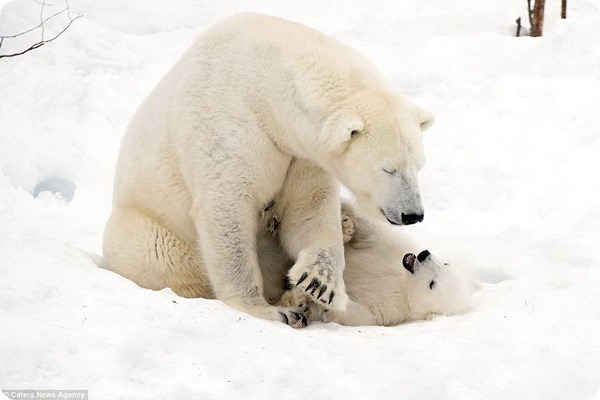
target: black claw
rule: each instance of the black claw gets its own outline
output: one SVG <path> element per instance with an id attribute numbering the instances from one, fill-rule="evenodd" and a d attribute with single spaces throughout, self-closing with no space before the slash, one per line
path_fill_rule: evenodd
<path id="1" fill-rule="evenodd" d="M 317 300 L 321 298 L 326 290 L 327 290 L 327 285 L 325 285 L 327 284 L 323 285 L 319 291 L 317 298 Z"/>
<path id="2" fill-rule="evenodd" d="M 307 287 L 306 286 L 305 292 L 309 292 L 307 291 L 314 287 L 313 292 L 312 290 L 311 294 L 318 288 L 319 284 L 319 283 L 316 277 L 314 278 L 313 278 Z"/>
<path id="3" fill-rule="evenodd" d="M 335 295 L 335 292 L 332 291 L 329 297 L 328 305 L 329 304 L 331 304 Z"/>
<path id="4" fill-rule="evenodd" d="M 299 312 L 292 312 L 297 321 L 301 321 L 302 327 L 306 327 L 307 325 L 307 320 L 304 314 L 303 314 Z"/>
<path id="5" fill-rule="evenodd" d="M 308 276 L 308 273 L 304 272 L 301 276 L 300 278 L 296 284 L 296 286 L 300 285 Z"/>
<path id="6" fill-rule="evenodd" d="M 292 289 L 293 287 L 293 286 L 289 278 L 289 277 L 286 276 L 284 282 L 284 288 L 283 286 L 284 291 L 288 291 Z"/>
<path id="7" fill-rule="evenodd" d="M 280 312 L 278 313 L 282 316 L 283 322 L 287 325 L 289 325 L 289 320 L 287 316 L 284 312 Z"/>

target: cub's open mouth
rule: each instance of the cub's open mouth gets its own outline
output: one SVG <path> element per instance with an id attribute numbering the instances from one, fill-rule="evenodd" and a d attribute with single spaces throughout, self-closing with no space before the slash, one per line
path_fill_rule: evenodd
<path id="1" fill-rule="evenodd" d="M 414 274 L 414 266 L 416 258 L 415 254 L 411 253 L 408 253 L 404 255 L 402 263 L 405 268 L 406 269 L 412 274 Z"/>

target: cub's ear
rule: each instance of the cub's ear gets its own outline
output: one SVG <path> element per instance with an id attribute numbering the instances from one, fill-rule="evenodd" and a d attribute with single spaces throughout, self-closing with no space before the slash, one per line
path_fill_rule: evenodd
<path id="1" fill-rule="evenodd" d="M 430 128 L 433 124 L 435 120 L 435 116 L 433 114 L 423 110 L 419 108 L 417 108 L 417 112 L 418 118 L 422 132 Z"/>

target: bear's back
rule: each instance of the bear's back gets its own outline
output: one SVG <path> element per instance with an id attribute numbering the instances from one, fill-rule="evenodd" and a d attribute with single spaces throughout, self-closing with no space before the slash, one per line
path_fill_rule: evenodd
<path id="1" fill-rule="evenodd" d="M 203 34 L 194 45 L 192 52 L 214 61 L 226 69 L 237 68 L 230 64 L 236 60 L 246 65 L 245 71 L 235 70 L 246 75 L 252 69 L 252 75 L 248 74 L 246 78 L 262 76 L 266 67 L 267 73 L 266 78 L 273 78 L 277 71 L 282 70 L 298 78 L 299 76 L 318 81 L 325 79 L 322 73 L 328 72 L 327 81 L 333 77 L 344 80 L 368 82 L 369 86 L 373 85 L 387 87 L 385 80 L 374 65 L 361 54 L 340 42 L 314 29 L 299 23 L 272 16 L 250 13 L 241 13 L 232 16 L 215 25 Z"/>

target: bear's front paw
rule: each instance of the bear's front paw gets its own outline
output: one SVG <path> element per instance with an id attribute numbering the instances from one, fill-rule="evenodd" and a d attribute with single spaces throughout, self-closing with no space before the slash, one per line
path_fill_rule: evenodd
<path id="1" fill-rule="evenodd" d="M 322 249 L 316 252 L 301 255 L 296 263 L 291 269 L 288 275 L 291 283 L 294 285 L 294 291 L 301 291 L 310 297 L 313 301 L 317 302 L 325 307 L 345 311 L 348 298 L 345 292 L 345 288 L 342 275 L 343 267 L 343 254 L 334 249 L 330 250 Z"/>

